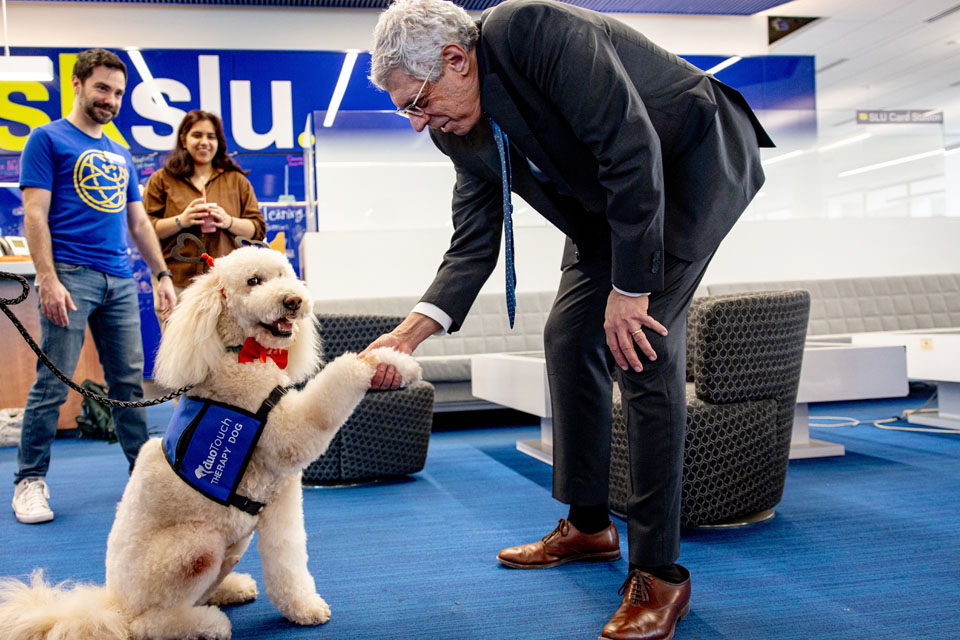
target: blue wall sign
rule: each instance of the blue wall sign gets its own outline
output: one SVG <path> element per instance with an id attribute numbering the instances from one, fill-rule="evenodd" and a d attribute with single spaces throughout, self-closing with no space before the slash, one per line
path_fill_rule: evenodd
<path id="1" fill-rule="evenodd" d="M 127 66 L 127 91 L 117 119 L 105 128 L 107 134 L 128 146 L 132 153 L 168 152 L 173 148 L 175 131 L 186 111 L 199 108 L 222 115 L 229 152 L 279 152 L 300 153 L 300 140 L 309 112 L 328 106 L 346 55 L 342 52 L 314 52 L 145 50 L 141 53 L 166 104 L 155 104 L 148 85 L 144 82 L 126 51 L 116 51 Z M 14 48 L 13 53 L 20 55 L 42 55 L 52 58 L 56 74 L 52 82 L 0 82 L 0 153 L 20 153 L 30 129 L 68 114 L 73 100 L 71 73 L 78 49 Z M 375 88 L 366 77 L 371 56 L 367 53 L 359 55 L 340 108 L 345 109 L 393 109 L 388 95 Z"/>

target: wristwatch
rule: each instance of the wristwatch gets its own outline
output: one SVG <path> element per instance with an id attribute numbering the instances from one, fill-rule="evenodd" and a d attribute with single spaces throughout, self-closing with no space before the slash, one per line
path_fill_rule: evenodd
<path id="1" fill-rule="evenodd" d="M 172 279 L 172 273 L 171 271 L 167 269 L 168 270 L 163 270 L 157 273 L 156 277 L 158 281 L 162 278 L 164 277 L 168 277 Z"/>

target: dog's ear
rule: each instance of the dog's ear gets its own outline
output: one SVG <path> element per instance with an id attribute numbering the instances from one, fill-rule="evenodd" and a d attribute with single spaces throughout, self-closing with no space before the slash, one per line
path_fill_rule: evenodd
<path id="1" fill-rule="evenodd" d="M 311 377 L 317 370 L 320 360 L 320 347 L 315 314 L 309 313 L 304 319 L 299 320 L 295 340 L 288 348 L 288 361 L 286 372 L 294 384 L 300 382 Z"/>
<path id="2" fill-rule="evenodd" d="M 161 385 L 173 389 L 202 382 L 217 365 L 225 350 L 225 346 L 217 330 L 219 318 L 223 310 L 224 299 L 221 293 L 219 279 L 215 270 L 201 276 L 182 292 L 180 300 L 168 321 L 159 346 L 153 377 Z"/>

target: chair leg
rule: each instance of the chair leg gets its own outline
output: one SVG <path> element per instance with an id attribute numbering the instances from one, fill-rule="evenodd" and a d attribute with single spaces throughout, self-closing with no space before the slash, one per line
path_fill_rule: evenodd
<path id="1" fill-rule="evenodd" d="M 723 529 L 742 528 L 762 523 L 771 520 L 775 514 L 773 507 L 755 513 L 726 520 L 713 523 L 700 524 L 690 527 L 692 529 Z"/>

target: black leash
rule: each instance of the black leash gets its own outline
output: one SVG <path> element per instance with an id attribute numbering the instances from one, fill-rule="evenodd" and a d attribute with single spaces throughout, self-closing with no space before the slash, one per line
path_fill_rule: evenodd
<path id="1" fill-rule="evenodd" d="M 62 373 L 49 359 L 42 351 L 13 313 L 9 310 L 7 305 L 19 304 L 27 298 L 29 291 L 29 284 L 22 276 L 8 272 L 0 271 L 0 279 L 14 280 L 18 281 L 22 288 L 21 295 L 14 299 L 0 298 L 0 307 L 17 328 L 19 332 L 41 361 L 46 366 L 53 372 L 56 377 L 83 396 L 101 403 L 114 406 L 128 408 L 134 407 L 138 408 L 160 404 L 181 395 L 193 387 L 191 386 L 184 387 L 163 397 L 145 401 L 123 401 L 110 399 L 90 391 L 78 385 Z"/>

